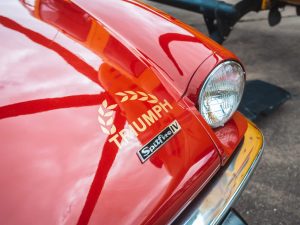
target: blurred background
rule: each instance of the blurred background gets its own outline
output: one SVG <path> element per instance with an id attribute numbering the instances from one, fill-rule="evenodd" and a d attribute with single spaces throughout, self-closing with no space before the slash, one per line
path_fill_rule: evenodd
<path id="1" fill-rule="evenodd" d="M 255 122 L 263 132 L 265 137 L 265 151 L 263 157 L 250 182 L 235 205 L 234 206 L 246 220 L 250 224 L 300 224 L 300 17 L 296 15 L 296 11 L 294 7 L 287 7 L 281 11 L 282 18 L 280 23 L 274 27 L 270 27 L 268 23 L 268 11 L 251 12 L 246 15 L 235 25 L 228 38 L 222 45 L 237 55 L 245 66 L 248 80 L 259 79 L 281 87 L 290 92 L 292 97 L 278 109 L 269 115 L 261 117 Z M 197 13 L 192 12 L 150 1 L 144 0 L 143 2 L 162 10 L 195 28 L 204 34 L 209 35 L 202 15 Z M 238 2 L 232 0 L 226 2 Z"/>

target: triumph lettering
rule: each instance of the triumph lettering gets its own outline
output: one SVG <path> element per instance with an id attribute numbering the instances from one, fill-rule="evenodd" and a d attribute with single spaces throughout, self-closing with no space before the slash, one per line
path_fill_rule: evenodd
<path id="1" fill-rule="evenodd" d="M 110 144 L 111 143 L 115 143 L 120 149 L 122 139 L 123 139 L 126 143 L 129 135 L 132 134 L 136 136 L 145 131 L 150 127 L 157 121 L 161 118 L 163 113 L 167 113 L 174 108 L 172 106 L 167 100 L 162 101 L 164 102 L 159 102 L 159 103 L 155 105 L 145 113 L 144 113 L 129 125 L 129 129 L 124 129 L 115 134 L 114 136 L 109 139 Z M 157 145 L 161 144 L 161 141 L 162 143 L 164 137 L 162 136 L 161 135 L 157 141 Z M 151 153 L 151 150 L 148 149 L 143 151 L 147 152 L 150 151 Z"/>

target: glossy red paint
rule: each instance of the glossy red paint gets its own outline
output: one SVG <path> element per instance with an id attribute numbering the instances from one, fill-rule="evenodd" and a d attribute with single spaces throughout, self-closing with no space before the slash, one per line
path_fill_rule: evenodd
<path id="1" fill-rule="evenodd" d="M 236 58 L 232 54 L 202 35 L 173 18 L 141 3 L 133 1 L 57 1 L 43 0 L 35 1 L 35 5 L 29 5 L 24 1 L 15 1 L 0 2 L 1 71 L 0 80 L 1 95 L 0 102 L 0 132 L 1 146 L 0 181 L 2 186 L 0 194 L 0 224 L 7 224 L 151 224 L 166 223 L 179 211 L 195 192 L 200 191 L 222 164 L 219 152 L 228 157 L 242 137 L 245 126 L 243 117 L 237 113 L 224 128 L 212 130 L 201 117 L 192 101 L 209 72 L 222 60 Z M 124 103 L 115 93 L 128 90 L 145 92 L 156 96 L 160 102 L 168 101 L 173 107 L 167 112 L 161 112 L 161 118 L 136 137 L 132 136 L 129 143 L 123 140 L 120 147 L 108 141 L 113 136 L 103 133 L 97 120 L 99 106 L 105 100 L 110 104 L 118 104 L 113 118 L 117 131 L 121 131 L 152 107 L 151 103 L 144 101 L 129 101 Z M 182 130 L 147 161 L 143 165 L 135 153 L 175 119 L 180 123 Z"/>

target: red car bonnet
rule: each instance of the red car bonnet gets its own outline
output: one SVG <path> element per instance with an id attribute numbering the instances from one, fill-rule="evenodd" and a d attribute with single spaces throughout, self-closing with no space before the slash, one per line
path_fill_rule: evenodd
<path id="1" fill-rule="evenodd" d="M 76 1 L 76 5 L 69 1 L 36 1 L 35 5 L 30 5 L 23 1 L 12 1 L 1 3 L 0 32 L 1 44 L 0 113 L 1 159 L 0 168 L 1 191 L 0 224 L 53 224 L 96 223 L 109 224 L 166 223 L 185 203 L 195 193 L 207 182 L 220 166 L 220 157 L 210 137 L 202 125 L 203 121 L 195 107 L 180 98 L 184 93 L 194 72 L 214 51 L 221 51 L 217 45 L 203 36 L 184 29 L 175 19 L 133 1 Z M 148 160 L 142 163 L 137 155 L 139 150 L 176 119 L 182 129 Z"/>

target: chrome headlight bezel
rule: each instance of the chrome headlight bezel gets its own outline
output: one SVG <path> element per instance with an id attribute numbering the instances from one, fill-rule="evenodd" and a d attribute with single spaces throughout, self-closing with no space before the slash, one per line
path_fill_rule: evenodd
<path id="1" fill-rule="evenodd" d="M 221 63 L 212 70 L 206 79 L 201 89 L 198 99 L 198 109 L 200 113 L 205 120 L 212 128 L 216 128 L 222 126 L 230 119 L 237 109 L 239 105 L 242 98 L 245 84 L 245 71 L 241 64 L 236 61 L 230 60 Z M 236 83 L 236 86 L 238 90 L 237 93 L 238 93 L 236 101 L 231 107 L 230 111 L 227 113 L 225 113 L 223 108 L 224 115 L 222 119 L 219 119 L 214 122 L 208 117 L 213 117 L 208 113 L 214 113 L 210 111 L 205 112 L 204 106 L 207 110 L 207 108 L 204 101 L 205 94 L 207 93 L 208 86 L 212 84 L 213 83 L 215 78 L 219 76 L 222 77 L 222 76 L 226 78 L 227 75 L 221 72 L 218 71 L 222 70 L 226 72 L 225 68 L 226 69 L 229 65 L 230 66 L 237 69 L 236 74 L 237 75 L 240 82 L 241 83 Z M 219 105 L 221 106 L 227 100 L 223 100 Z M 222 91 L 218 90 L 217 94 Z M 232 74 L 227 77 L 233 76 Z M 233 69 L 233 73 L 235 73 L 234 71 Z M 226 90 L 222 90 L 223 92 Z M 212 115 L 215 117 L 217 116 Z"/>

